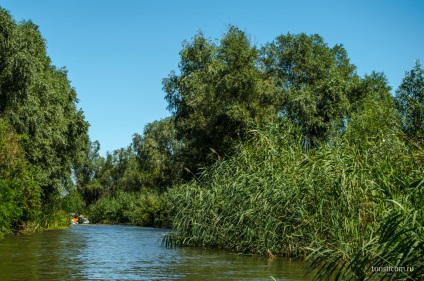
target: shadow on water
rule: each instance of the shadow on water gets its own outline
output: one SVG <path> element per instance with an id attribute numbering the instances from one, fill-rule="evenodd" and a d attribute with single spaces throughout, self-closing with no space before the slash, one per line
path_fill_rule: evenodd
<path id="1" fill-rule="evenodd" d="M 162 235 L 169 230 L 163 229 L 145 228 L 139 227 L 102 225 L 77 225 L 68 229 L 42 232 L 31 235 L 6 237 L 0 241 L 0 280 L 273 280 L 271 276 L 277 280 L 311 280 L 304 276 L 306 263 L 280 258 L 270 260 L 264 257 L 252 256 L 240 256 L 221 251 L 189 248 L 167 249 L 161 247 Z"/>

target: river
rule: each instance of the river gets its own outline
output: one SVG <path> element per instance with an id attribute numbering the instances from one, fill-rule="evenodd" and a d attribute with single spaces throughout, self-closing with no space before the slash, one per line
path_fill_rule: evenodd
<path id="1" fill-rule="evenodd" d="M 240 256 L 223 251 L 187 248 L 168 249 L 161 247 L 162 236 L 169 230 L 142 227 L 102 225 L 76 225 L 67 229 L 41 232 L 29 235 L 8 236 L 0 240 L 0 280 L 132 280 L 279 280 L 311 280 L 304 277 L 305 263 L 281 258 L 270 259 L 258 256 Z"/>

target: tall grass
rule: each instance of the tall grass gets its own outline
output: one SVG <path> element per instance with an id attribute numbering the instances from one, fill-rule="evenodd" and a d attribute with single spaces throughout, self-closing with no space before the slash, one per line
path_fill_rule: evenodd
<path id="1" fill-rule="evenodd" d="M 250 141 L 241 145 L 234 156 L 224 161 L 219 161 L 212 167 L 204 171 L 197 179 L 170 190 L 167 195 L 168 203 L 172 214 L 174 231 L 164 238 L 163 243 L 167 246 L 197 246 L 225 248 L 237 252 L 267 255 L 306 256 L 316 249 L 338 249 L 329 256 L 338 264 L 337 269 L 354 253 L 355 249 L 367 247 L 370 237 L 374 237 L 380 221 L 385 217 L 385 212 L 393 206 L 392 201 L 388 200 L 388 194 L 393 197 L 400 194 L 397 182 L 410 182 L 424 171 L 412 158 L 412 151 L 400 140 L 399 136 L 388 131 L 380 138 L 365 138 L 356 140 L 347 134 L 333 137 L 331 141 L 313 150 L 305 151 L 302 145 L 302 139 L 298 129 L 286 121 L 250 131 Z"/>
<path id="2" fill-rule="evenodd" d="M 376 232 L 368 237 L 364 237 L 364 242 L 362 246 L 348 249 L 317 249 L 309 255 L 313 260 L 309 270 L 318 269 L 315 280 L 327 279 L 340 280 L 366 280 L 370 279 L 387 280 L 424 280 L 424 208 L 422 202 L 424 195 L 423 189 L 424 178 L 408 186 L 400 186 L 401 194 L 389 196 L 386 199 L 390 204 Z"/>

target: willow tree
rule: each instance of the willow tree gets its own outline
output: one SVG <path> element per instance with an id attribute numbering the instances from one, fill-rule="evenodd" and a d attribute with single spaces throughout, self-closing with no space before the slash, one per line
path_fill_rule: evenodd
<path id="1" fill-rule="evenodd" d="M 171 72 L 168 78 L 163 79 L 163 86 L 168 104 L 168 108 L 172 113 L 175 119 L 175 126 L 177 133 L 177 139 L 184 143 L 183 155 L 186 168 L 196 170 L 199 164 L 206 162 L 209 154 L 216 159 L 232 153 L 234 145 L 245 137 L 246 130 L 253 124 L 270 120 L 276 116 L 275 88 L 270 79 L 266 80 L 257 67 L 258 51 L 251 43 L 244 32 L 234 27 L 230 27 L 217 45 L 201 33 L 194 36 L 191 41 L 183 42 L 183 48 L 180 53 L 179 73 Z"/>
<path id="2" fill-rule="evenodd" d="M 261 51 L 261 66 L 265 75 L 272 77 L 282 96 L 282 102 L 280 106 L 280 113 L 293 121 L 301 127 L 304 137 L 305 145 L 314 146 L 321 141 L 327 141 L 333 129 L 342 123 L 343 119 L 347 117 L 351 109 L 351 104 L 362 97 L 356 88 L 360 80 L 355 71 L 355 66 L 350 63 L 346 50 L 339 44 L 331 48 L 327 45 L 322 37 L 316 34 L 309 36 L 303 33 L 298 35 L 289 34 L 278 36 L 274 41 L 265 45 Z"/>
<path id="3" fill-rule="evenodd" d="M 396 92 L 397 107 L 402 117 L 404 131 L 409 137 L 422 140 L 424 137 L 424 72 L 418 59 L 412 71 L 406 72 L 401 84 Z"/>
<path id="4" fill-rule="evenodd" d="M 65 69 L 59 69 L 52 65 L 51 61 L 46 52 L 46 44 L 36 25 L 30 21 L 24 21 L 18 24 L 12 18 L 6 10 L 0 8 L 0 113 L 13 126 L 17 134 L 26 135 L 26 141 L 23 145 L 28 161 L 39 170 L 40 176 L 39 182 L 43 189 L 43 197 L 46 202 L 58 197 L 69 184 L 72 167 L 81 160 L 89 146 L 87 130 L 88 125 L 81 110 L 77 108 L 78 101 L 75 90 L 71 87 Z"/>
<path id="5" fill-rule="evenodd" d="M 177 140 L 173 117 L 169 117 L 164 119 L 147 124 L 144 129 L 143 135 L 135 134 L 133 137 L 132 146 L 137 156 L 137 161 L 139 164 L 143 185 L 149 189 L 164 190 L 168 187 L 177 182 L 181 175 L 183 169 L 181 159 L 182 142 Z"/>

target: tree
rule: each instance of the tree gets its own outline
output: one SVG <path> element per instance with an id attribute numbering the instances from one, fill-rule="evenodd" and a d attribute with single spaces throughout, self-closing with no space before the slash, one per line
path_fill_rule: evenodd
<path id="1" fill-rule="evenodd" d="M 180 53 L 181 59 L 179 66 L 180 74 L 173 72 L 163 80 L 163 86 L 168 104 L 168 108 L 174 116 L 178 140 L 184 143 L 183 151 L 185 167 L 195 172 L 203 163 L 207 162 L 207 156 L 212 153 L 220 157 L 231 154 L 235 144 L 244 139 L 246 131 L 253 123 L 264 122 L 276 117 L 275 99 L 279 96 L 274 95 L 275 91 L 272 81 L 265 79 L 257 67 L 258 52 L 256 48 L 252 46 L 245 33 L 234 27 L 230 27 L 221 40 L 219 45 L 217 45 L 200 33 L 193 37 L 192 42 L 183 42 L 183 48 Z"/>
<path id="2" fill-rule="evenodd" d="M 180 159 L 181 157 L 182 143 L 176 139 L 176 132 L 174 124 L 174 120 L 171 116 L 160 121 L 156 121 L 146 125 L 144 131 L 143 135 L 135 134 L 133 138 L 132 146 L 137 155 L 137 159 L 142 175 L 144 186 L 154 189 L 163 190 L 174 183 L 181 177 L 181 173 L 183 169 Z"/>
<path id="3" fill-rule="evenodd" d="M 141 170 L 137 161 L 136 153 L 135 152 L 131 145 L 126 148 L 116 149 L 112 154 L 112 168 L 110 172 L 110 177 L 113 182 L 113 187 L 112 192 L 115 193 L 119 190 L 128 191 L 140 191 L 143 185 L 142 180 Z"/>
<path id="4" fill-rule="evenodd" d="M 397 107 L 402 118 L 404 132 L 410 137 L 419 140 L 424 138 L 424 72 L 421 68 L 421 63 L 417 60 L 414 67 L 410 72 L 406 72 L 401 84 L 396 92 L 396 99 Z"/>
<path id="5" fill-rule="evenodd" d="M 59 69 L 52 65 L 50 59 L 46 53 L 45 41 L 42 37 L 36 25 L 30 21 L 24 21 L 17 25 L 5 10 L 0 8 L 0 113 L 11 124 L 18 134 L 27 136 L 24 147 L 28 161 L 40 171 L 40 184 L 43 190 L 43 200 L 50 203 L 58 201 L 63 192 L 70 184 L 71 169 L 83 158 L 88 147 L 88 124 L 85 120 L 82 110 L 78 110 L 76 92 L 70 85 L 65 69 Z"/>
<path id="6" fill-rule="evenodd" d="M 86 155 L 82 158 L 83 160 L 78 162 L 73 169 L 77 192 L 79 193 L 87 206 L 93 203 L 99 199 L 104 193 L 104 189 L 100 183 L 99 178 L 102 173 L 104 166 L 105 159 L 99 155 L 100 147 L 99 141 L 95 141 L 89 143 L 90 148 L 86 150 Z"/>
<path id="7" fill-rule="evenodd" d="M 287 34 L 277 37 L 274 42 L 266 44 L 261 51 L 261 66 L 265 75 L 272 77 L 282 96 L 282 102 L 279 106 L 280 113 L 298 124 L 302 129 L 306 146 L 314 146 L 321 141 L 326 141 L 335 125 L 339 125 L 343 119 L 347 117 L 351 107 L 351 103 L 360 98 L 359 93 L 356 89 L 359 79 L 355 72 L 355 66 L 350 63 L 346 51 L 341 44 L 331 48 L 324 42 L 323 38 L 316 34 L 309 36 L 303 33 L 298 35 Z"/>
<path id="8" fill-rule="evenodd" d="M 347 121 L 347 128 L 345 132 L 345 136 L 348 143 L 357 147 L 362 151 L 372 151 L 370 161 L 386 161 L 387 155 L 394 156 L 399 154 L 399 159 L 402 159 L 401 155 L 405 154 L 405 146 L 400 136 L 401 128 L 401 124 L 399 115 L 396 109 L 394 97 L 390 93 L 391 89 L 384 74 L 373 72 L 362 79 L 360 88 L 365 95 L 359 104 L 357 104 L 355 112 L 352 112 Z"/>

